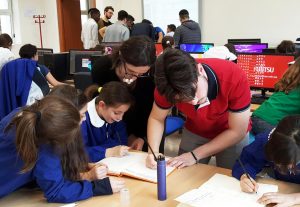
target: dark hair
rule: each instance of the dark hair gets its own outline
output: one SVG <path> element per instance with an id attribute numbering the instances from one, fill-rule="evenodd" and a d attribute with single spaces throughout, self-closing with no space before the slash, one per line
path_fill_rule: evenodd
<path id="1" fill-rule="evenodd" d="M 169 25 L 166 26 L 172 31 L 175 32 L 176 28 L 177 27 L 173 24 L 171 24 Z"/>
<path id="2" fill-rule="evenodd" d="M 8 48 L 12 45 L 13 41 L 11 37 L 6 33 L 4 33 L 0 35 L 0 47 L 7 48 Z"/>
<path id="3" fill-rule="evenodd" d="M 181 11 L 180 9 L 179 15 L 181 19 L 189 19 L 189 13 L 186 9 L 182 9 Z"/>
<path id="4" fill-rule="evenodd" d="M 133 16 L 128 14 L 127 21 L 135 21 L 134 17 Z"/>
<path id="5" fill-rule="evenodd" d="M 235 55 L 237 55 L 236 50 L 233 44 L 232 43 L 228 43 L 224 45 L 227 49 L 228 48 L 229 51 Z"/>
<path id="6" fill-rule="evenodd" d="M 265 152 L 266 158 L 271 161 L 275 164 L 283 166 L 279 170 L 284 173 L 288 171 L 287 166 L 291 164 L 296 165 L 300 159 L 300 115 L 291 115 L 282 119 L 278 124 L 275 130 L 270 136 L 269 140 L 265 146 Z"/>
<path id="7" fill-rule="evenodd" d="M 284 40 L 277 46 L 276 51 L 277 53 L 284 54 L 295 54 L 296 50 L 295 48 L 295 44 L 292 41 L 288 40 Z"/>
<path id="8" fill-rule="evenodd" d="M 112 10 L 114 13 L 114 10 L 112 6 L 107 6 L 106 8 L 105 6 L 104 12 L 109 12 L 107 11 Z"/>
<path id="9" fill-rule="evenodd" d="M 163 54 L 159 56 L 155 64 L 155 82 L 157 89 L 161 95 L 165 96 L 168 101 L 173 104 L 177 102 L 184 101 L 192 100 L 195 96 L 199 73 L 197 69 L 197 64 L 194 59 L 187 53 L 183 51 L 175 49 L 167 49 Z"/>
<path id="10" fill-rule="evenodd" d="M 30 106 L 25 107 L 18 113 L 14 117 L 5 130 L 6 132 L 14 127 L 16 131 L 16 141 L 15 139 L 17 153 L 24 163 L 24 165 L 20 172 L 25 173 L 33 169 L 38 158 L 39 147 L 45 145 L 50 146 L 56 154 L 60 157 L 63 173 L 65 177 L 71 180 L 77 180 L 81 177 L 79 173 L 86 170 L 88 161 L 85 152 L 82 140 L 80 128 L 80 115 L 77 109 L 69 102 L 61 98 L 54 96 L 47 96 L 41 100 L 36 102 Z"/>
<path id="11" fill-rule="evenodd" d="M 96 8 L 91 8 L 88 10 L 88 14 L 92 15 L 91 16 L 100 14 L 100 11 Z"/>
<path id="12" fill-rule="evenodd" d="M 145 23 L 153 25 L 151 21 L 146 19 L 144 19 L 143 18 L 142 23 Z"/>
<path id="13" fill-rule="evenodd" d="M 163 36 L 162 42 L 162 46 L 164 50 L 168 48 L 172 48 L 174 46 L 175 42 L 174 43 L 174 38 L 170 36 L 165 36 L 164 38 Z"/>
<path id="14" fill-rule="evenodd" d="M 87 103 L 88 102 L 87 98 L 84 94 L 80 92 L 74 87 L 66 84 L 61 84 L 63 85 L 58 85 L 54 87 L 48 95 L 57 96 L 61 98 L 65 99 L 69 101 L 79 110 L 83 108 Z"/>
<path id="15" fill-rule="evenodd" d="M 155 46 L 153 42 L 149 37 L 145 36 L 134 36 L 123 42 L 121 46 L 120 45 L 119 50 L 115 50 L 112 57 L 113 61 L 113 68 L 115 68 L 121 64 L 121 58 L 127 63 L 128 63 L 134 66 L 149 66 L 153 65 L 156 59 L 156 51 Z"/>
<path id="16" fill-rule="evenodd" d="M 133 97 L 130 92 L 129 89 L 124 83 L 116 81 L 112 81 L 103 85 L 99 93 L 99 86 L 97 85 L 93 85 L 88 87 L 85 91 L 85 96 L 90 100 L 91 100 L 96 97 L 95 103 L 97 104 L 101 101 L 103 101 L 107 106 L 111 107 L 115 107 L 119 106 L 123 104 L 127 104 L 131 106 L 133 103 L 134 98 Z"/>
<path id="17" fill-rule="evenodd" d="M 128 15 L 128 13 L 126 11 L 122 10 L 121 9 L 118 13 L 118 20 L 123 21 L 121 20 L 127 19 Z"/>
<path id="18" fill-rule="evenodd" d="M 26 44 L 22 46 L 19 51 L 19 54 L 21 58 L 25 58 L 30 59 L 34 57 L 37 53 L 37 47 L 34 45 L 30 44 Z"/>
<path id="19" fill-rule="evenodd" d="M 300 57 L 298 57 L 295 61 L 295 63 L 290 66 L 289 67 L 283 75 L 281 79 L 275 84 L 275 91 L 281 91 L 287 94 L 292 90 L 299 86 L 300 84 Z"/>

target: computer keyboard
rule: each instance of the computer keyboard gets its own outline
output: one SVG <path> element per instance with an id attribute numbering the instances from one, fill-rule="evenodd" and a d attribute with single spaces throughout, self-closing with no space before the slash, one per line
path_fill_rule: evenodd
<path id="1" fill-rule="evenodd" d="M 270 97 L 264 96 L 252 96 L 251 99 L 251 103 L 254 104 L 261 104 Z"/>

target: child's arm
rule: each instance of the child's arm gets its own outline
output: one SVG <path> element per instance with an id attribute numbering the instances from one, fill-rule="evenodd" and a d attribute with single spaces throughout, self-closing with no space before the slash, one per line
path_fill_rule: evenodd
<path id="1" fill-rule="evenodd" d="M 37 183 L 44 193 L 44 195 L 49 202 L 55 202 L 64 203 L 73 202 L 89 198 L 93 196 L 100 195 L 105 195 L 112 194 L 113 192 L 110 182 L 108 178 L 91 182 L 85 180 L 83 181 L 72 181 L 64 177 L 61 165 L 61 161 L 58 156 L 54 155 L 53 150 L 47 148 L 43 148 L 39 153 L 39 158 L 33 170 L 33 176 Z"/>
<path id="2" fill-rule="evenodd" d="M 260 172 L 267 162 L 265 158 L 264 152 L 264 148 L 265 144 L 267 141 L 268 137 L 268 133 L 264 133 L 264 134 L 257 135 L 254 142 L 244 148 L 240 156 L 240 159 L 242 163 L 243 163 L 247 173 L 249 174 L 251 178 L 255 179 L 256 178 L 256 174 Z M 232 170 L 232 174 L 234 178 L 240 179 L 244 172 L 238 161 L 237 160 Z"/>

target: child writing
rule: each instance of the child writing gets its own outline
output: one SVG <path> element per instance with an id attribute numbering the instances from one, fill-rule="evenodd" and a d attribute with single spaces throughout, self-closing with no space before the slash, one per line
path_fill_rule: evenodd
<path id="1" fill-rule="evenodd" d="M 238 161 L 235 164 L 232 171 L 232 175 L 238 179 L 240 179 L 240 184 L 242 191 L 251 193 L 256 192 L 259 186 L 254 180 L 256 176 L 265 166 L 269 166 L 273 169 L 274 173 L 273 177 L 276 179 L 299 184 L 300 182 L 299 166 L 300 156 L 300 115 L 290 115 L 281 120 L 276 128 L 269 133 L 265 133 L 257 135 L 255 141 L 243 149 L 240 158 L 241 162 L 244 164 L 246 172 L 250 174 L 251 180 L 247 177 Z M 277 203 L 277 206 L 291 206 L 296 204 L 300 204 L 300 193 L 289 194 L 273 193 L 266 193 L 257 201 L 264 205 L 271 203 Z"/>
<path id="2" fill-rule="evenodd" d="M 85 154 L 80 131 L 80 116 L 78 111 L 71 102 L 54 96 L 48 96 L 30 106 L 22 108 L 17 108 L 1 120 L 0 125 L 0 165 L 5 167 L 0 168 L 0 198 L 33 181 L 35 181 L 44 193 L 44 195 L 49 202 L 72 202 L 85 199 L 98 195 L 105 195 L 120 191 L 124 186 L 124 182 L 105 177 L 96 173 L 97 168 L 88 165 L 87 158 Z"/>
<path id="3" fill-rule="evenodd" d="M 87 97 L 96 97 L 87 104 L 86 120 L 82 122 L 81 128 L 85 146 L 89 155 L 90 162 L 96 162 L 106 157 L 123 156 L 127 154 L 129 148 L 127 145 L 128 140 L 125 123 L 121 121 L 125 112 L 127 111 L 132 104 L 133 100 L 128 88 L 124 83 L 114 81 L 104 84 L 102 88 L 94 85 L 89 87 L 86 91 Z"/>

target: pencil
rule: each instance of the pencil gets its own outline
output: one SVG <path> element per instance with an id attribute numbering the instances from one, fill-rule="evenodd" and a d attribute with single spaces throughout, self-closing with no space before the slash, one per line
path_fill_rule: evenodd
<path id="1" fill-rule="evenodd" d="M 254 186 L 255 186 L 255 185 L 252 180 L 252 179 L 248 173 L 247 172 L 243 164 L 240 159 L 239 157 L 238 160 L 244 172 L 244 175 L 245 173 L 247 177 Z M 257 190 L 256 193 L 257 195 Z"/>

